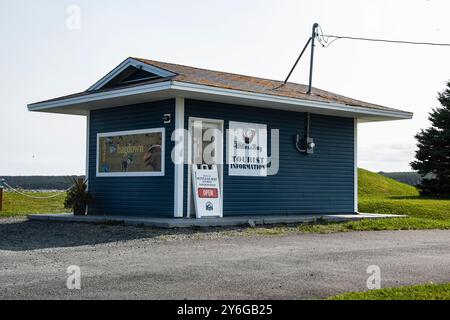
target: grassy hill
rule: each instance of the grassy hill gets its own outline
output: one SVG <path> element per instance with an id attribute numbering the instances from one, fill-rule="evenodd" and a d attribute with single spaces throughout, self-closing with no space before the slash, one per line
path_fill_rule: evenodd
<path id="1" fill-rule="evenodd" d="M 412 186 L 399 182 L 395 180 L 373 172 L 363 169 L 358 169 L 358 192 L 360 197 L 385 197 L 383 198 L 392 197 L 409 197 L 420 196 L 416 188 Z"/>
<path id="2" fill-rule="evenodd" d="M 402 227 L 411 228 L 414 226 L 418 228 L 424 228 L 424 226 L 436 226 L 436 220 L 440 220 L 447 226 L 446 228 L 450 227 L 450 199 L 422 198 L 414 187 L 397 181 L 387 177 L 360 168 L 358 180 L 359 184 L 359 211 L 367 213 L 404 214 L 409 216 L 410 220 L 406 219 L 402 221 Z M 423 219 L 413 221 L 412 218 Z M 430 219 L 434 220 L 431 224 Z M 406 222 L 412 222 L 408 225 Z"/>

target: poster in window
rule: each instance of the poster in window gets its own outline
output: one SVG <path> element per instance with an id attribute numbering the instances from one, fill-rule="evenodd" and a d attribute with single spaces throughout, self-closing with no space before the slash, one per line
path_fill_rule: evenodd
<path id="1" fill-rule="evenodd" d="M 98 168 L 97 172 L 99 176 L 117 176 L 164 175 L 164 128 L 158 129 L 151 129 L 131 131 L 104 133 L 98 135 Z"/>

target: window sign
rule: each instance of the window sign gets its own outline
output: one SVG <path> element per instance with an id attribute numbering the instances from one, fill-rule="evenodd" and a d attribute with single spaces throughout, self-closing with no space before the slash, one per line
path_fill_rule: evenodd
<path id="1" fill-rule="evenodd" d="M 260 124 L 239 122 L 229 121 L 228 140 L 228 174 L 231 176 L 267 176 L 267 126 L 264 124 Z"/>
<path id="2" fill-rule="evenodd" d="M 102 177 L 135 176 L 164 176 L 164 151 L 165 133 L 164 128 L 151 129 L 105 133 L 97 134 L 97 176 Z"/>

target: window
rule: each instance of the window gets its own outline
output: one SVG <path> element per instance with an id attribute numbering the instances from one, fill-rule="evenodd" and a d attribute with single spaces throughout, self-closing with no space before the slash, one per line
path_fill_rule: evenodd
<path id="1" fill-rule="evenodd" d="M 165 148 L 165 128 L 150 129 L 126 131 L 102 133 L 97 134 L 97 177 L 147 176 L 165 176 L 164 166 L 165 158 L 164 154 Z"/>

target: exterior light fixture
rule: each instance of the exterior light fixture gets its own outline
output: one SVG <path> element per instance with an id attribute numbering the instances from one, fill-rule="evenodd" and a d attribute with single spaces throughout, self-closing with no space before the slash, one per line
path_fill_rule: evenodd
<path id="1" fill-rule="evenodd" d="M 308 113 L 306 114 L 305 125 L 305 134 L 303 138 L 301 136 L 299 132 L 295 137 L 295 146 L 298 151 L 304 153 L 309 154 L 313 154 L 315 149 L 316 145 L 313 138 L 310 137 L 310 114 Z"/>

